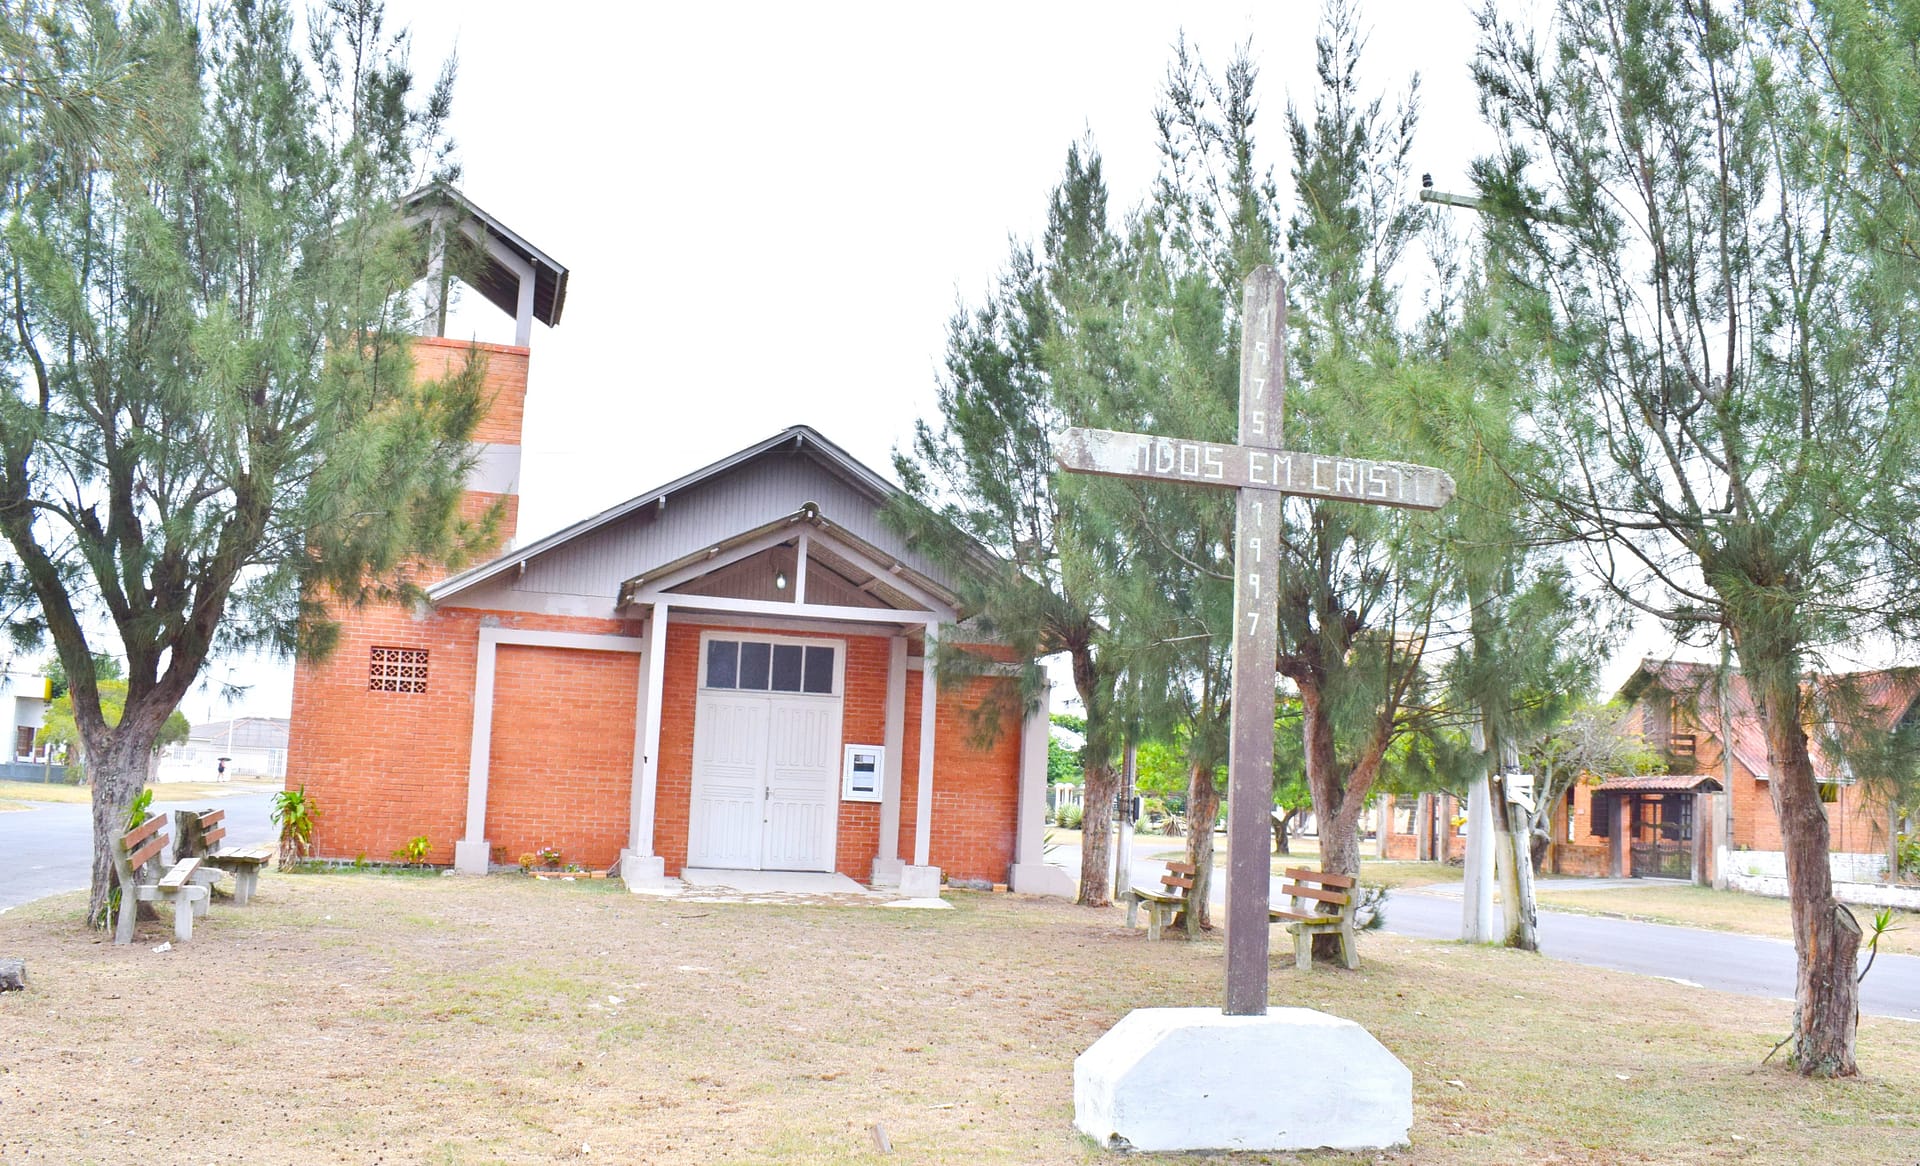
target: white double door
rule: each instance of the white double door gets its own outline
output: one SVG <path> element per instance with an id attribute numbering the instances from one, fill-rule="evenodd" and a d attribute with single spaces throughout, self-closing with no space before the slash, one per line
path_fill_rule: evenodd
<path id="1" fill-rule="evenodd" d="M 835 867 L 841 724 L 840 697 L 703 690 L 697 700 L 687 866 L 712 868 L 829 871 Z"/>

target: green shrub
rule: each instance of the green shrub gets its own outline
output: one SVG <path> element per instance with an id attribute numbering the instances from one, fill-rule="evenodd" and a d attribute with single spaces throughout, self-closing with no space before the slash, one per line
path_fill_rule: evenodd
<path id="1" fill-rule="evenodd" d="M 1056 812 L 1056 821 L 1062 828 L 1071 829 L 1079 829 L 1084 821 L 1084 808 L 1080 806 L 1063 806 Z"/>

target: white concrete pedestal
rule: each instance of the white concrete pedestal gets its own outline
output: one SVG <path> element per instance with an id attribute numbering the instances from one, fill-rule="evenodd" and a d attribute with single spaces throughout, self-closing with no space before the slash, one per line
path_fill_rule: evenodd
<path id="1" fill-rule="evenodd" d="M 491 856 L 491 846 L 487 840 L 456 840 L 455 845 L 454 869 L 458 874 L 475 875 L 485 875 L 489 873 Z"/>
<path id="2" fill-rule="evenodd" d="M 1018 893 L 1055 896 L 1070 899 L 1075 897 L 1077 882 L 1073 874 L 1060 867 L 1043 863 L 1017 863 L 1012 865 L 1009 874 L 1009 888 Z"/>
<path id="3" fill-rule="evenodd" d="M 901 896 L 908 898 L 939 898 L 941 888 L 941 868 L 933 866 L 906 865 L 901 870 L 899 885 Z"/>
<path id="4" fill-rule="evenodd" d="M 1407 1144 L 1412 1118 L 1410 1070 L 1357 1023 L 1305 1008 L 1281 1008 L 1262 1016 L 1230 1016 L 1211 1008 L 1158 1008 L 1132 1011 L 1074 1061 L 1075 1126 L 1106 1147 L 1146 1151 L 1374 1149 Z"/>
<path id="5" fill-rule="evenodd" d="M 899 886 L 904 865 L 903 860 L 897 858 L 889 859 L 874 858 L 872 866 L 870 885 L 875 888 L 891 888 Z"/>
<path id="6" fill-rule="evenodd" d="M 656 890 L 665 885 L 664 858 L 660 856 L 644 856 L 623 849 L 620 865 L 620 877 L 631 891 Z"/>

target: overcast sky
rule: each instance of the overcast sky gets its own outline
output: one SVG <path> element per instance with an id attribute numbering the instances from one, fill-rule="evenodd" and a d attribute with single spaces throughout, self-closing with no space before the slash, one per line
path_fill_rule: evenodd
<path id="1" fill-rule="evenodd" d="M 958 301 L 977 303 L 1005 261 L 1010 236 L 1033 238 L 1070 143 L 1090 134 L 1102 154 L 1116 212 L 1144 198 L 1155 168 L 1153 109 L 1181 33 L 1216 72 L 1243 43 L 1258 61 L 1263 159 L 1285 181 L 1284 108 L 1311 103 L 1316 3 L 766 5 L 389 0 L 389 21 L 412 28 L 416 70 L 429 78 L 449 51 L 459 52 L 454 128 L 468 197 L 571 269 L 564 316 L 558 328 L 534 327 L 518 539 L 524 543 L 795 423 L 807 423 L 890 477 L 890 453 L 930 411 L 948 321 Z M 1399 96 L 1418 72 L 1424 113 L 1413 164 L 1444 188 L 1463 189 L 1469 161 L 1486 146 L 1468 70 L 1476 32 L 1468 3 L 1376 0 L 1364 6 L 1366 88 Z M 235 678 L 252 685 L 243 711 L 284 715 L 291 693 L 285 670 L 244 665 Z M 453 334 L 511 342 L 513 323 L 473 296 Z M 184 707 L 194 721 L 225 710 L 198 693 Z"/>

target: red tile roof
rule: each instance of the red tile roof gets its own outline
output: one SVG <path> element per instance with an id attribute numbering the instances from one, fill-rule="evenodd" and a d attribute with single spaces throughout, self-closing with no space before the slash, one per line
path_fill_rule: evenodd
<path id="1" fill-rule="evenodd" d="M 1885 733 L 1896 727 L 1920 697 L 1920 669 L 1900 668 L 1810 677 L 1802 689 L 1803 716 L 1808 724 L 1816 779 L 1826 781 L 1849 778 L 1834 746 L 1835 742 L 1865 733 Z M 1722 717 L 1717 664 L 1657 659 L 1647 657 L 1618 693 L 1621 698 L 1633 702 L 1649 687 L 1671 692 L 1684 709 L 1674 726 L 1674 732 L 1684 731 L 1678 721 L 1683 718 L 1694 732 L 1717 741 L 1721 738 Z M 1763 780 L 1770 775 L 1771 756 L 1762 718 L 1745 677 L 1735 670 L 1729 679 L 1726 702 L 1733 756 L 1750 772 Z"/>
<path id="2" fill-rule="evenodd" d="M 1595 790 L 1602 792 L 1626 791 L 1631 792 L 1719 792 L 1722 788 L 1719 781 L 1707 774 L 1650 774 L 1605 778 Z"/>

